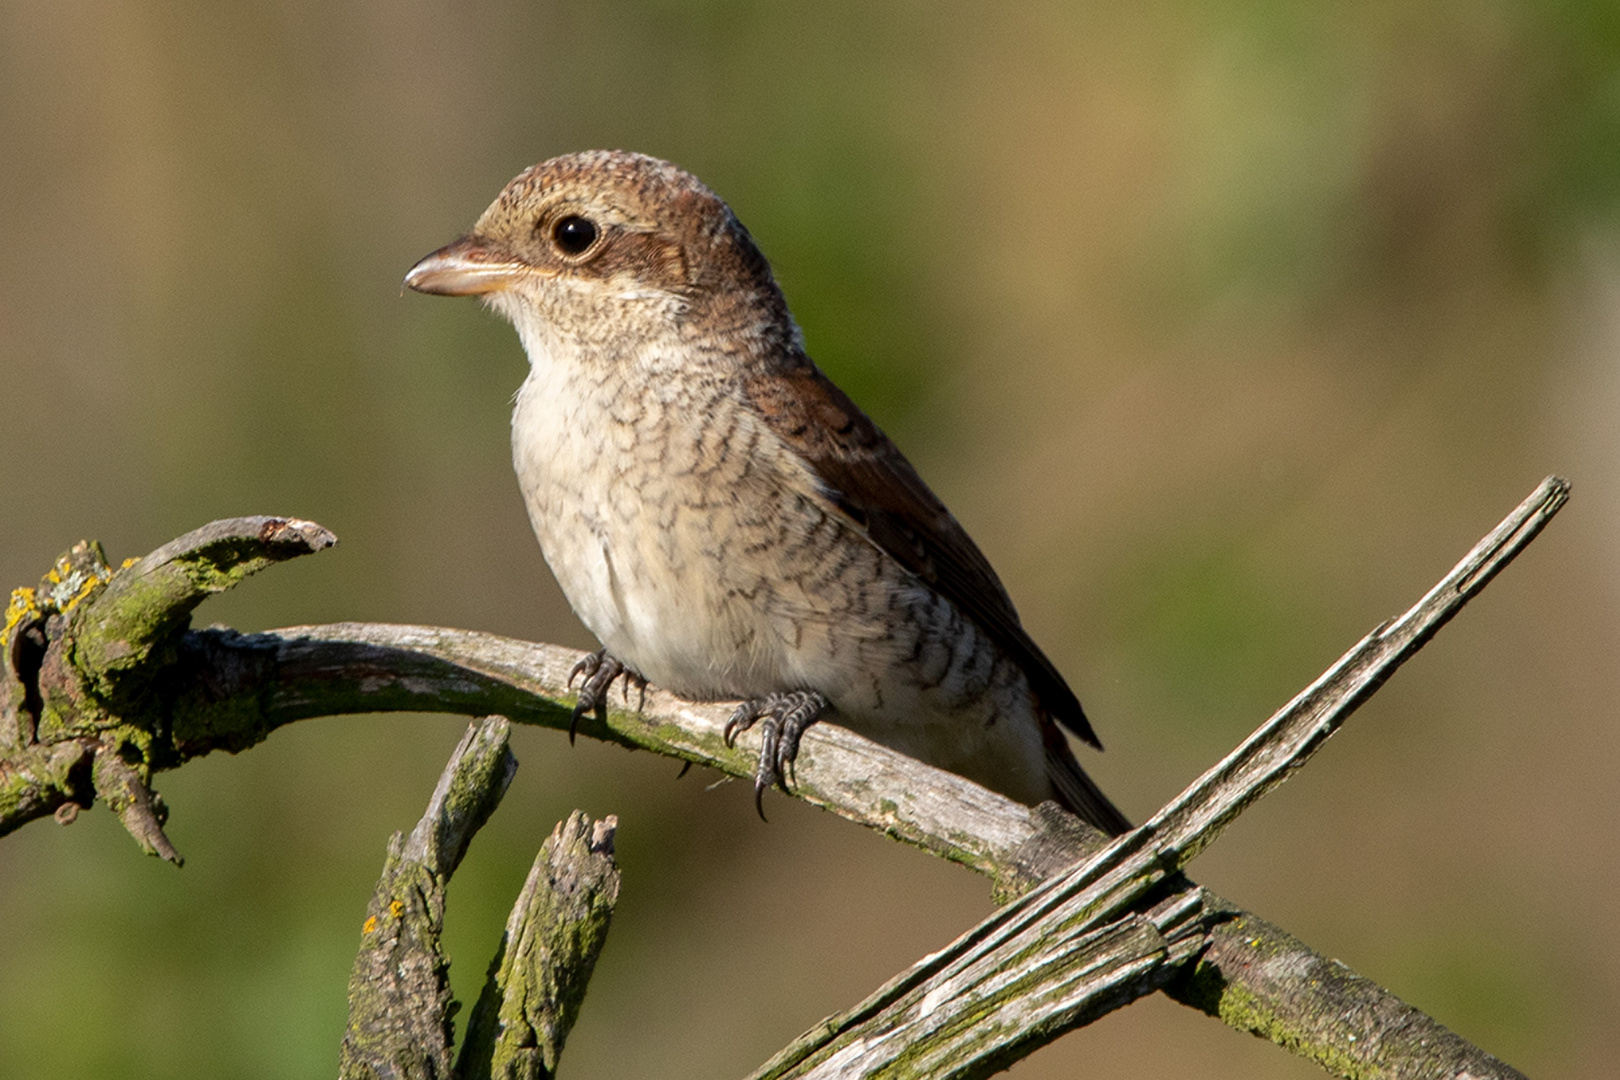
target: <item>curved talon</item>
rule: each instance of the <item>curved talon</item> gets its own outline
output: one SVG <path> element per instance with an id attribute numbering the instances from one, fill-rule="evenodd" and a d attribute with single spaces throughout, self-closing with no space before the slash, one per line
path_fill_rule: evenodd
<path id="1" fill-rule="evenodd" d="M 593 711 L 605 722 L 608 698 L 613 680 L 623 675 L 626 679 L 625 695 L 628 704 L 628 685 L 630 680 L 636 680 L 641 685 L 644 702 L 646 680 L 628 668 L 604 649 L 583 656 L 571 670 L 567 685 L 571 688 L 575 678 L 583 674 L 584 678 L 571 719 L 569 731 L 570 743 L 574 743 L 581 716 Z"/>
<path id="2" fill-rule="evenodd" d="M 628 706 L 631 683 L 636 683 L 639 694 L 637 709 L 638 714 L 644 713 L 645 701 L 647 694 L 648 680 L 636 672 L 625 668 L 622 686 L 624 702 Z"/>
<path id="3" fill-rule="evenodd" d="M 599 667 L 605 655 L 605 649 L 592 653 L 586 653 L 571 669 L 566 684 L 567 688 L 571 689 L 576 678 L 583 674 L 588 679 Z"/>
<path id="4" fill-rule="evenodd" d="M 780 722 L 775 715 L 766 715 L 761 726 L 761 741 L 756 778 L 771 786 L 781 781 L 776 765 L 778 758 L 778 749 L 780 745 Z"/>
<path id="5" fill-rule="evenodd" d="M 761 742 L 755 776 L 755 796 L 756 810 L 762 821 L 766 820 L 762 806 L 763 792 L 768 788 L 782 783 L 782 778 L 776 764 L 780 730 L 779 722 L 774 715 L 768 714 L 762 719 Z"/>
<path id="6" fill-rule="evenodd" d="M 750 729 L 769 706 L 766 701 L 753 700 L 741 703 L 728 720 L 723 731 L 723 742 L 729 748 L 734 748 L 737 735 Z"/>
<path id="7" fill-rule="evenodd" d="M 755 803 L 761 819 L 766 819 L 762 808 L 763 792 L 772 785 L 788 791 L 788 777 L 797 756 L 802 735 L 832 704 L 818 691 L 802 690 L 784 693 L 774 693 L 764 698 L 740 703 L 726 723 L 723 733 L 724 743 L 729 747 L 735 746 L 736 736 L 761 721 L 761 742 L 755 776 Z"/>
<path id="8" fill-rule="evenodd" d="M 786 778 L 796 760 L 802 735 L 828 706 L 825 698 L 818 694 L 807 697 L 782 717 L 779 748 L 776 758 L 776 767 L 785 791 Z"/>

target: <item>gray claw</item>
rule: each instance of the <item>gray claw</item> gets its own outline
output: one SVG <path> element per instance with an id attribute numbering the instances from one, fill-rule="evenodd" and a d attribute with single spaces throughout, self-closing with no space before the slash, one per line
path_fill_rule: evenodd
<path id="1" fill-rule="evenodd" d="M 762 802 L 764 790 L 776 785 L 787 791 L 787 777 L 796 758 L 803 733 L 831 706 L 828 698 L 816 691 L 802 690 L 784 693 L 774 693 L 765 698 L 742 702 L 727 721 L 723 734 L 726 746 L 734 746 L 737 735 L 762 721 L 761 745 L 755 776 L 755 794 L 756 810 L 764 821 Z"/>
<path id="2" fill-rule="evenodd" d="M 574 742 L 579 721 L 588 712 L 595 712 L 605 723 L 608 698 L 612 682 L 621 676 L 625 678 L 625 697 L 628 704 L 629 683 L 634 680 L 641 687 L 643 705 L 645 699 L 646 679 L 626 667 L 604 648 L 581 658 L 570 671 L 567 686 L 572 687 L 575 677 L 584 676 L 569 728 L 570 744 Z"/>
<path id="3" fill-rule="evenodd" d="M 723 741 L 728 748 L 734 747 L 737 735 L 750 729 L 767 709 L 767 702 L 758 700 L 741 702 L 728 720 L 723 731 Z"/>
<path id="4" fill-rule="evenodd" d="M 598 652 L 585 654 L 571 669 L 566 684 L 567 688 L 571 689 L 576 678 L 583 674 L 588 678 L 600 665 L 605 654 L 605 650 L 599 650 Z"/>

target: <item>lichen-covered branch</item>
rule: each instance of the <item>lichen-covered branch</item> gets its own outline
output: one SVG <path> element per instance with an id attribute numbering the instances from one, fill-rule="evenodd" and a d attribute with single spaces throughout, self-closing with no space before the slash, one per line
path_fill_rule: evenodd
<path id="1" fill-rule="evenodd" d="M 549 1080 L 553 1077 L 567 1036 L 574 1023 L 609 928 L 621 881 L 612 850 L 617 821 L 612 815 L 596 823 L 577 810 L 557 826 L 540 851 L 510 915 L 502 941 L 469 1024 L 457 1066 L 457 1080 Z"/>
<path id="2" fill-rule="evenodd" d="M 471 839 L 502 799 L 517 765 L 509 749 L 510 724 L 497 715 L 470 726 L 446 766 L 426 810 L 408 838 L 398 832 L 390 839 L 385 867 L 369 903 L 349 987 L 349 1018 L 341 1048 L 340 1073 L 341 1080 L 444 1080 L 451 1075 L 452 1011 L 447 962 L 440 945 L 446 888 Z"/>
<path id="3" fill-rule="evenodd" d="M 1338 961 L 1324 957 L 1275 926 L 1238 911 L 1206 906 L 1206 921 L 1215 920 L 1197 964 L 1185 966 L 1164 991 L 1173 998 L 1316 1062 L 1332 1075 L 1370 1080 L 1431 1080 L 1435 1078 L 1523 1080 L 1522 1074 L 1399 1000 L 1382 987 Z M 1206 904 L 1221 904 L 1205 890 Z"/>
<path id="4" fill-rule="evenodd" d="M 396 710 L 507 714 L 515 721 L 565 728 L 574 699 L 565 684 L 575 653 L 465 631 L 358 624 L 297 628 L 263 634 L 184 630 L 184 620 L 123 617 L 117 626 L 169 626 L 168 635 L 150 634 L 145 660 L 102 690 L 104 672 L 76 667 L 76 631 L 114 575 L 96 550 L 75 564 L 66 557 L 42 589 L 11 605 L 0 646 L 0 834 L 47 813 L 87 804 L 96 792 L 90 765 L 100 753 L 117 752 L 144 785 L 151 773 L 217 749 L 245 750 L 281 725 L 311 716 Z M 825 723 L 807 733 L 797 762 L 795 795 L 993 877 L 999 897 L 1012 897 L 1101 848 L 1103 837 L 1054 807 L 1027 808 Z M 1489 1075 L 1494 1061 L 1372 983 L 1324 979 L 1265 978 L 1257 959 L 1286 956 L 1297 971 L 1342 971 L 1251 914 L 1201 892 L 1209 946 L 1163 987 L 1173 996 L 1314 1059 L 1344 1076 L 1407 1076 L 1396 1040 L 1368 1040 L 1358 1034 L 1372 1013 L 1422 1047 L 1459 1046 Z M 1536 534 L 1567 497 L 1567 484 L 1551 477 L 1416 609 L 1374 635 L 1292 705 L 1312 709 L 1333 679 L 1352 679 L 1351 707 L 1362 700 Z M 654 690 L 641 710 L 612 709 L 605 719 L 583 718 L 582 733 L 704 764 L 739 777 L 752 776 L 754 752 L 749 746 L 727 748 L 721 735 L 730 705 L 694 705 Z M 1294 768 L 1253 754 L 1230 766 L 1266 774 L 1257 791 Z M 251 542 L 241 553 L 222 548 L 221 561 L 244 567 L 254 559 Z M 1191 858 L 1206 840 L 1188 843 L 1175 860 Z M 1332 729 L 1318 726 L 1302 737 L 1320 742 Z M 1230 819 L 1240 802 L 1208 811 Z M 229 568 L 209 581 L 234 581 Z M 1202 826 L 1186 835 L 1212 837 Z"/>
<path id="5" fill-rule="evenodd" d="M 0 835 L 36 818 L 89 805 L 98 795 L 112 807 L 143 849 L 179 864 L 179 856 L 162 832 L 162 802 L 148 787 L 152 772 L 181 762 L 169 738 L 168 677 L 174 673 L 191 611 L 207 596 L 228 589 L 250 574 L 276 562 L 331 547 L 336 538 L 316 524 L 295 519 L 256 517 L 216 521 L 114 570 L 97 543 L 81 542 L 60 557 L 38 586 L 12 591 L 0 638 Z"/>
<path id="6" fill-rule="evenodd" d="M 452 1074 L 454 1004 L 441 942 L 447 885 L 472 839 L 502 799 L 518 764 L 509 749 L 510 723 L 494 715 L 471 725 L 447 763 L 424 814 L 408 837 L 397 832 L 390 840 L 384 869 L 370 900 L 349 987 L 349 1016 L 339 1058 L 343 1080 L 550 1080 L 580 1007 L 618 895 L 619 875 L 613 856 L 614 818 L 593 822 L 577 810 L 546 841 L 514 907 Z"/>

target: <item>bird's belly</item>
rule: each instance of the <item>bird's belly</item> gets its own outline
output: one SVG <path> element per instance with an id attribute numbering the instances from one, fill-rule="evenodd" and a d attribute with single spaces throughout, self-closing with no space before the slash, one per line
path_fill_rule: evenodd
<path id="1" fill-rule="evenodd" d="M 701 517 L 687 507 L 657 529 L 617 527 L 612 513 L 581 513 L 575 529 L 541 531 L 542 548 L 575 611 L 611 653 L 662 688 L 694 700 L 751 699 L 786 690 L 819 689 L 834 704 L 834 720 L 904 753 L 946 768 L 1029 804 L 1051 797 L 1042 741 L 1026 680 L 1015 664 L 984 641 L 978 630 L 927 589 L 882 571 L 883 562 L 863 544 L 829 561 L 847 568 L 806 587 L 804 565 L 790 571 L 777 556 L 766 557 L 734 531 L 715 537 L 712 516 Z M 827 564 L 810 552 L 798 553 L 810 567 Z"/>
<path id="2" fill-rule="evenodd" d="M 596 517 L 592 528 L 541 536 L 542 549 L 573 609 L 612 654 L 660 687 L 695 700 L 753 697 L 781 688 L 768 619 L 759 609 L 724 593 L 711 574 L 688 558 L 672 557 L 672 546 L 635 529 L 617 529 L 612 521 Z M 581 515 L 580 525 L 592 516 Z"/>

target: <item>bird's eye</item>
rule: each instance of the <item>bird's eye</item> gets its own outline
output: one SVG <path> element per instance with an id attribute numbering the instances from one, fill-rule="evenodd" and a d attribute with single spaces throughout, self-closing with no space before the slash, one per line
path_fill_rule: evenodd
<path id="1" fill-rule="evenodd" d="M 552 230 L 552 237 L 558 248 L 566 255 L 577 256 L 589 249 L 596 240 L 598 233 L 596 226 L 589 220 L 577 215 L 569 215 L 558 220 Z"/>

